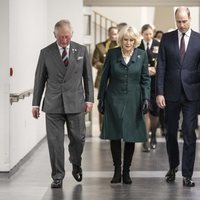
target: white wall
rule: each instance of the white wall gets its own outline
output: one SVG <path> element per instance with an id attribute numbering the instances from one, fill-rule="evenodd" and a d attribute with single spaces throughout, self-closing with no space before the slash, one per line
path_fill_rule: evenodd
<path id="1" fill-rule="evenodd" d="M 62 19 L 67 19 L 71 22 L 74 32 L 72 40 L 73 40 L 79 43 L 83 44 L 83 1 L 81 0 L 72 1 L 70 0 L 48 0 L 48 30 L 48 34 L 49 42 L 51 42 L 55 41 L 53 33 L 54 26 L 56 22 Z"/>
<path id="2" fill-rule="evenodd" d="M 32 95 L 31 96 L 19 101 L 18 103 L 13 103 L 10 109 L 10 164 L 9 169 L 12 169 L 31 149 L 36 146 L 40 140 L 46 135 L 44 114 L 42 111 L 40 118 L 37 120 L 32 117 L 31 109 Z"/>
<path id="3" fill-rule="evenodd" d="M 18 93 L 33 88 L 34 75 L 40 50 L 43 47 L 47 45 L 47 0 L 10 0 L 9 13 L 9 56 L 10 66 L 12 66 L 14 70 L 14 75 L 10 79 L 10 93 Z M 32 106 L 31 102 L 33 97 L 31 96 L 21 100 L 17 103 L 13 103 L 10 107 L 10 139 L 9 137 L 10 145 L 10 164 L 9 169 L 12 169 L 34 146 L 45 136 L 44 119 L 44 114 L 41 115 L 41 119 L 38 121 L 32 118 L 31 112 Z"/>
<path id="4" fill-rule="evenodd" d="M 10 50 L 9 55 L 10 65 L 14 70 L 14 74 L 10 81 L 10 91 L 13 93 L 20 92 L 24 90 L 29 89 L 33 87 L 33 83 L 34 73 L 39 53 L 39 50 L 47 44 L 47 0 L 10 0 L 10 8 L 9 25 L 10 31 L 9 29 L 10 35 Z"/>
<path id="5" fill-rule="evenodd" d="M 1 28 L 0 39 L 0 88 L 0 139 L 0 171 L 6 171 L 9 167 L 9 19 L 9 1 L 5 0 L 0 0 L 0 24 Z"/>

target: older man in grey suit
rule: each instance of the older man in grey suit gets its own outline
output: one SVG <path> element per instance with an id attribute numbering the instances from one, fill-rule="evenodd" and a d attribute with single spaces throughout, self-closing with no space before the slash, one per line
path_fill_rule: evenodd
<path id="1" fill-rule="evenodd" d="M 92 70 L 88 54 L 86 47 L 72 41 L 71 40 L 73 31 L 70 22 L 67 20 L 61 20 L 55 24 L 54 33 L 56 41 L 45 48 L 41 50 L 35 75 L 35 79 L 32 105 L 33 105 L 32 111 L 33 117 L 37 119 L 40 114 L 40 105 L 44 89 L 46 88 L 42 109 L 46 114 L 46 121 L 47 137 L 50 157 L 52 172 L 52 177 L 53 181 L 51 185 L 52 188 L 62 188 L 62 181 L 65 175 L 64 162 L 64 126 L 66 122 L 69 140 L 69 159 L 72 164 L 72 174 L 77 181 L 81 181 L 82 179 L 81 157 L 83 150 L 85 139 L 85 112 L 91 112 L 94 100 L 93 87 Z"/>

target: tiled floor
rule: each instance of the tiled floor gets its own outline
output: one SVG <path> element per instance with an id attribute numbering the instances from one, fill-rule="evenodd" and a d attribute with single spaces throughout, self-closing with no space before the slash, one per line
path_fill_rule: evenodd
<path id="1" fill-rule="evenodd" d="M 68 158 L 67 145 L 68 141 L 66 138 L 66 176 L 63 185 L 63 189 L 50 189 L 50 182 L 51 184 L 49 158 L 46 140 L 42 143 L 29 159 L 24 163 L 16 173 L 9 178 L 4 174 L 0 174 L 0 200 L 114 200 L 118 199 L 125 200 L 169 200 L 199 200 L 200 192 L 200 155 L 199 151 L 200 145 L 200 141 L 197 141 L 197 152 L 195 165 L 194 180 L 196 183 L 196 187 L 192 188 L 187 188 L 182 186 L 182 179 L 180 171 L 177 174 L 177 178 L 175 184 L 170 184 L 166 183 L 164 178 L 165 174 L 168 169 L 168 163 L 166 153 L 165 142 L 164 138 L 158 138 L 158 148 L 150 153 L 145 153 L 141 151 L 141 144 L 137 144 L 135 153 L 133 159 L 131 171 L 131 175 L 133 181 L 132 185 L 117 184 L 115 185 L 110 184 L 110 180 L 113 174 L 113 169 L 109 146 L 109 142 L 100 140 L 97 136 L 92 138 L 87 138 L 83 156 L 83 161 L 82 165 L 84 174 L 83 180 L 80 184 L 74 180 L 71 174 L 71 166 L 69 163 Z M 180 139 L 180 152 L 182 148 L 182 143 Z"/>

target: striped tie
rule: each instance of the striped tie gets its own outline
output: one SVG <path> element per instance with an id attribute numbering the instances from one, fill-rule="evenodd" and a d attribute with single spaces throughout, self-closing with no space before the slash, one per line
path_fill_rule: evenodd
<path id="1" fill-rule="evenodd" d="M 62 56 L 62 60 L 63 60 L 65 66 L 67 67 L 68 65 L 68 58 L 66 48 L 63 48 Z"/>

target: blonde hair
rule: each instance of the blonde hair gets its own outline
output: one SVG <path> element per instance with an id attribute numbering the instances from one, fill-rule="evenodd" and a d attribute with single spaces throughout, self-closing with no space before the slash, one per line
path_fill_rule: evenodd
<path id="1" fill-rule="evenodd" d="M 122 46 L 123 38 L 126 36 L 130 37 L 135 40 L 134 47 L 138 47 L 140 45 L 141 41 L 141 36 L 139 32 L 138 33 L 137 29 L 131 26 L 127 25 L 128 26 L 124 26 L 120 31 L 118 34 L 118 44 L 121 48 Z"/>

